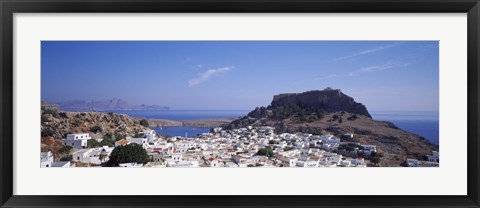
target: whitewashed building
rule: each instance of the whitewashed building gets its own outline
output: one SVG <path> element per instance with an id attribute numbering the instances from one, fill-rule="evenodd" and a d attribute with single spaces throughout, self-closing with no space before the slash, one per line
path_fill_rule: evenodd
<path id="1" fill-rule="evenodd" d="M 131 143 L 135 143 L 140 145 L 145 148 L 146 147 L 148 146 L 147 138 L 135 138 L 127 137 L 126 140 Z"/>
<path id="2" fill-rule="evenodd" d="M 416 159 L 408 159 L 407 157 L 406 161 L 406 165 L 409 167 L 419 167 L 422 163 L 422 162 Z"/>
<path id="3" fill-rule="evenodd" d="M 67 168 L 71 166 L 71 165 L 70 161 L 63 161 L 59 162 L 54 162 L 52 165 L 52 167 Z"/>
<path id="4" fill-rule="evenodd" d="M 363 148 L 365 155 L 369 155 L 373 152 L 377 152 L 376 146 L 374 145 L 361 145 Z"/>
<path id="5" fill-rule="evenodd" d="M 79 149 L 88 147 L 87 146 L 87 141 L 91 138 L 88 133 L 79 133 L 77 134 L 68 134 L 66 139 L 64 141 L 64 145 L 72 146 L 73 147 Z"/>
<path id="6" fill-rule="evenodd" d="M 50 167 L 52 167 L 53 161 L 53 155 L 51 151 L 47 151 L 49 152 L 42 152 L 40 153 L 41 163 L 41 168 Z"/>
<path id="7" fill-rule="evenodd" d="M 146 138 L 148 143 L 153 142 L 155 139 L 156 141 L 156 132 L 153 130 L 146 130 L 144 131 L 143 132 L 144 136 L 145 134 L 145 138 Z"/>
<path id="8" fill-rule="evenodd" d="M 433 162 L 438 162 L 439 160 L 439 152 L 437 151 L 432 151 L 432 154 L 428 155 L 427 154 L 428 161 Z"/>

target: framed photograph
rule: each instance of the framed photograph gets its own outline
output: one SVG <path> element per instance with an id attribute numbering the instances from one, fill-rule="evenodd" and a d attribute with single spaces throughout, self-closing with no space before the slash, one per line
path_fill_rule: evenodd
<path id="1" fill-rule="evenodd" d="M 63 1 L 59 0 L 13 1 L 1 0 L 1 106 L 0 203 L 1 207 L 247 207 L 479 207 L 479 135 L 478 129 L 479 59 L 479 5 L 477 0 L 454 1 L 450 0 L 416 1 L 288 1 L 278 0 L 238 1 L 183 0 L 179 1 L 157 0 L 138 1 L 123 0 Z"/>

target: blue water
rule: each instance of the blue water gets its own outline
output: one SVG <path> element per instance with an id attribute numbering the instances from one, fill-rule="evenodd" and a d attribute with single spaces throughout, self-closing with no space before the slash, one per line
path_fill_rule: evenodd
<path id="1" fill-rule="evenodd" d="M 237 117 L 244 116 L 250 112 L 247 110 L 119 110 L 115 111 L 108 111 L 110 112 L 117 113 L 126 114 L 133 117 L 141 117 L 153 119 L 157 119 L 176 120 L 180 121 L 191 120 L 198 120 L 209 119 L 216 118 L 214 119 L 223 118 L 233 118 Z"/>
<path id="2" fill-rule="evenodd" d="M 400 128 L 404 130 L 424 137 L 432 143 L 439 145 L 439 116 L 438 112 L 430 111 L 373 111 L 371 113 L 374 120 L 390 121 L 396 125 Z"/>
<path id="3" fill-rule="evenodd" d="M 425 137 L 426 139 L 435 144 L 439 144 L 439 116 L 438 112 L 428 111 L 372 111 L 371 113 L 374 120 L 389 121 L 393 123 L 403 130 Z M 198 120 L 214 118 L 231 118 L 245 116 L 249 111 L 247 110 L 121 110 L 112 112 L 116 113 L 120 113 L 129 115 L 133 117 L 141 117 L 155 119 L 177 120 L 181 121 L 188 120 Z M 204 133 L 209 131 L 209 128 L 197 128 L 177 126 L 173 127 L 163 127 L 162 131 L 160 128 L 153 128 L 160 134 L 175 136 L 185 136 L 185 132 L 190 136 L 194 136 L 198 134 Z"/>
<path id="4" fill-rule="evenodd" d="M 159 134 L 167 136 L 181 136 L 185 137 L 185 136 L 189 137 L 193 137 L 199 134 L 205 133 L 209 132 L 210 128 L 198 128 L 194 127 L 178 126 L 172 126 L 168 127 L 164 127 L 162 128 L 158 127 L 152 128 L 154 130 Z"/>
<path id="5" fill-rule="evenodd" d="M 217 118 L 234 118 L 244 116 L 250 111 L 246 110 L 119 110 L 117 111 L 108 111 L 110 112 L 117 113 L 126 114 L 133 117 L 141 117 L 153 119 L 161 119 L 182 121 L 189 120 L 199 120 Z M 167 127 L 163 127 L 161 130 L 160 127 L 151 128 L 159 134 L 163 135 L 176 136 L 185 136 L 192 137 L 200 134 L 209 132 L 210 128 L 201 128 L 182 126 L 171 126 Z"/>

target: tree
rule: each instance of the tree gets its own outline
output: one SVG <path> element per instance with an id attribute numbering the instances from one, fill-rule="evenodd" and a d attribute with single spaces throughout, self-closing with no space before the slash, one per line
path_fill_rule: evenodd
<path id="1" fill-rule="evenodd" d="M 344 148 L 349 152 L 350 152 L 355 150 L 355 147 L 348 145 Z"/>
<path id="2" fill-rule="evenodd" d="M 149 158 L 147 152 L 143 147 L 138 144 L 135 143 L 131 143 L 127 145 L 118 146 L 113 149 L 109 158 L 108 165 L 113 166 L 118 166 L 120 162 L 121 163 L 133 163 L 133 162 L 137 163 L 146 164 L 149 160 Z"/>
<path id="3" fill-rule="evenodd" d="M 270 157 L 274 156 L 274 152 L 273 151 L 270 147 L 265 147 L 267 148 L 262 148 L 258 150 L 257 155 L 263 155 L 269 157 Z"/>
<path id="4" fill-rule="evenodd" d="M 49 127 L 42 129 L 41 134 L 42 137 L 49 136 L 54 136 L 56 133 L 57 132 L 53 129 Z"/>
<path id="5" fill-rule="evenodd" d="M 363 151 L 359 151 L 357 155 L 357 157 L 364 158 L 365 157 L 365 153 Z"/>
<path id="6" fill-rule="evenodd" d="M 351 116 L 347 118 L 347 119 L 352 121 L 357 119 L 359 117 L 355 114 Z"/>
<path id="7" fill-rule="evenodd" d="M 142 121 L 141 119 L 139 123 L 141 123 L 139 124 L 145 127 L 149 127 L 149 122 L 145 119 L 142 119 Z"/>
<path id="8" fill-rule="evenodd" d="M 95 139 L 91 139 L 87 140 L 87 148 L 94 148 L 99 147 L 101 146 L 99 142 Z"/>
<path id="9" fill-rule="evenodd" d="M 94 126 L 90 129 L 91 131 L 92 132 L 96 133 L 104 131 L 103 130 L 103 128 L 101 126 L 97 125 L 98 126 Z"/>
<path id="10" fill-rule="evenodd" d="M 61 156 L 60 161 L 69 161 L 73 160 L 73 156 L 71 155 L 67 155 L 62 157 Z"/>
<path id="11" fill-rule="evenodd" d="M 134 138 L 143 138 L 146 136 L 142 133 L 136 133 L 131 137 Z"/>
<path id="12" fill-rule="evenodd" d="M 382 156 L 383 158 L 383 153 L 377 152 L 372 152 L 370 156 L 371 156 L 371 160 L 375 165 L 379 165 L 378 164 L 381 160 Z"/>
<path id="13" fill-rule="evenodd" d="M 120 132 L 116 132 L 114 136 L 116 141 L 118 141 L 125 138 L 124 134 L 123 134 Z"/>
<path id="14" fill-rule="evenodd" d="M 294 147 L 288 146 L 284 148 L 284 151 L 287 151 L 295 149 Z"/>
<path id="15" fill-rule="evenodd" d="M 100 146 L 106 146 L 113 147 L 115 145 L 115 141 L 113 139 L 109 138 L 105 138 L 100 142 Z"/>
<path id="16" fill-rule="evenodd" d="M 422 158 L 422 160 L 427 161 L 428 161 L 428 156 L 427 155 L 423 155 Z"/>
<path id="17" fill-rule="evenodd" d="M 381 159 L 379 157 L 375 157 L 371 159 L 371 163 L 372 162 L 376 165 L 378 165 L 378 162 L 379 164 Z"/>
<path id="18" fill-rule="evenodd" d="M 69 154 L 72 148 L 72 146 L 71 146 L 65 145 L 67 146 L 62 146 L 64 147 L 60 148 L 59 152 L 63 154 Z"/>
<path id="19" fill-rule="evenodd" d="M 113 135 L 111 133 L 107 133 L 105 134 L 104 134 L 103 138 L 106 139 L 113 139 Z"/>

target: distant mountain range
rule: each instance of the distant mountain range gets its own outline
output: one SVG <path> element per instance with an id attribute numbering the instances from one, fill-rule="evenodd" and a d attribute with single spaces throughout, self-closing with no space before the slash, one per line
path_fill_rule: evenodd
<path id="1" fill-rule="evenodd" d="M 53 104 L 57 104 L 62 111 L 82 112 L 85 111 L 98 111 L 121 110 L 168 110 L 171 108 L 167 106 L 151 105 L 142 104 L 140 105 L 133 105 L 123 100 L 117 98 L 113 98 L 113 99 L 102 101 L 74 100 L 70 101 L 58 102 L 52 102 Z"/>

